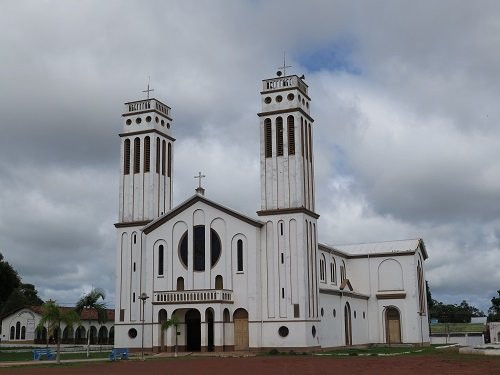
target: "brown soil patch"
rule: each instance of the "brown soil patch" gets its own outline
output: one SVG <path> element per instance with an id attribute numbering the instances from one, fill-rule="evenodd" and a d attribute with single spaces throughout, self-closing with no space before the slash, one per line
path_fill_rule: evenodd
<path id="1" fill-rule="evenodd" d="M 206 374 L 229 375 L 264 375 L 299 374 L 364 374 L 405 375 L 448 374 L 459 375 L 463 374 L 474 375 L 500 374 L 500 357 L 468 356 L 456 355 L 452 356 L 420 355 L 418 356 L 372 357 L 329 357 L 303 356 L 227 358 L 186 358 L 149 360 L 142 362 L 133 360 L 101 363 L 90 363 L 58 367 L 24 367 L 0 369 L 0 374 L 37 375 L 59 375 L 63 374 L 80 375 L 94 374 L 115 375 L 167 374 L 184 375 Z"/>

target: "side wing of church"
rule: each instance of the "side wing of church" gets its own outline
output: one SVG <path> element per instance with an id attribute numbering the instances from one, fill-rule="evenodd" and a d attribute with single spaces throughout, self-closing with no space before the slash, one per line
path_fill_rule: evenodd
<path id="1" fill-rule="evenodd" d="M 173 121 L 170 107 L 155 98 L 126 103 L 121 136 L 121 163 L 116 263 L 115 346 L 172 351 L 175 344 L 179 350 L 198 351 L 257 350 L 270 348 L 304 350 L 374 343 L 429 344 L 424 268 L 427 253 L 422 239 L 339 246 L 318 243 L 314 174 L 313 119 L 310 114 L 310 99 L 307 85 L 302 78 L 293 75 L 264 80 L 261 93 L 262 109 L 260 113 L 261 204 L 257 219 L 246 216 L 207 198 L 201 185 L 193 196 L 172 208 L 173 159 L 174 155 Z M 174 315 L 180 320 L 177 336 L 173 327 L 163 331 L 161 324 Z"/>

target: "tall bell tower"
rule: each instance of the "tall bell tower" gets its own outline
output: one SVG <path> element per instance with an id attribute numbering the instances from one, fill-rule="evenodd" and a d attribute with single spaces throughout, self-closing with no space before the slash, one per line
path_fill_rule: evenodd
<path id="1" fill-rule="evenodd" d="M 125 110 L 123 114 L 123 131 L 120 135 L 121 139 L 121 161 L 119 211 L 119 223 L 142 222 L 153 220 L 171 209 L 172 201 L 173 146 L 175 139 L 171 136 L 172 126 L 171 108 L 157 99 L 148 99 L 125 103 Z"/>
<path id="2" fill-rule="evenodd" d="M 288 321 L 287 326 L 302 334 L 290 338 L 286 346 L 309 347 L 318 345 L 316 333 L 318 316 L 317 251 L 317 220 L 319 216 L 315 212 L 314 166 L 313 143 L 313 119 L 310 115 L 310 99 L 304 78 L 296 75 L 286 75 L 264 80 L 261 94 L 262 110 L 259 114 L 260 122 L 261 208 L 257 213 L 265 223 L 265 249 L 262 260 L 267 268 L 263 282 L 266 294 L 263 299 L 263 315 L 268 324 L 278 324 L 277 321 Z"/>

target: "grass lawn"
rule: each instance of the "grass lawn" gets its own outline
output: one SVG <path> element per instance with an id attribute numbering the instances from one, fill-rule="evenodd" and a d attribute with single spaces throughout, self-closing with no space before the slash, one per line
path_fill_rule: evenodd
<path id="1" fill-rule="evenodd" d="M 20 352 L 4 351 L 3 348 L 0 352 L 0 362 L 6 362 L 29 361 L 33 360 L 33 351 L 25 352 Z M 87 358 L 85 353 L 61 353 L 61 359 L 83 359 Z M 101 352 L 91 352 L 89 358 L 104 358 L 108 357 L 111 351 L 105 351 Z M 53 350 L 54 355 L 57 353 Z"/>

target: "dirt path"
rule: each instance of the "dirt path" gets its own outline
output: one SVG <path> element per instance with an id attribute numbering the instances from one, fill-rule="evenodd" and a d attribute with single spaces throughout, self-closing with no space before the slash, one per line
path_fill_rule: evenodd
<path id="1" fill-rule="evenodd" d="M 166 374 L 181 375 L 211 374 L 224 375 L 263 375 L 308 374 L 314 375 L 331 374 L 351 374 L 418 375 L 437 374 L 444 375 L 448 374 L 459 375 L 479 375 L 500 374 L 500 358 L 479 356 L 456 356 L 447 358 L 433 355 L 423 356 L 373 357 L 315 357 L 311 356 L 299 357 L 259 357 L 237 358 L 190 358 L 149 360 L 144 362 L 136 361 L 124 361 L 112 363 L 89 363 L 60 367 L 25 367 L 0 369 L 0 375 L 6 374 L 31 375 L 59 375 L 63 374 L 82 375 L 93 374 L 116 375 Z"/>

